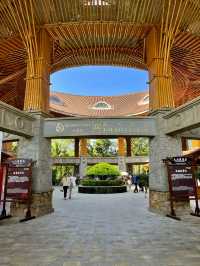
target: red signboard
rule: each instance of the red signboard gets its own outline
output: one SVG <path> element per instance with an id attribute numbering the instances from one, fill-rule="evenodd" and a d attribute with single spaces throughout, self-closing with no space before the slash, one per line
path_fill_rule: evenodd
<path id="1" fill-rule="evenodd" d="M 7 176 L 6 197 L 10 199 L 17 200 L 28 200 L 30 191 L 31 183 L 31 165 L 32 161 L 31 160 L 23 159 L 18 159 L 14 160 L 8 161 Z"/>
<path id="2" fill-rule="evenodd" d="M 34 218 L 36 217 L 31 215 L 31 191 L 32 169 L 33 162 L 29 159 L 16 159 L 14 160 L 10 160 L 6 162 L 6 175 L 5 181 L 3 200 L 1 198 L 0 202 L 3 202 L 3 207 L 2 212 L 0 218 L 1 219 L 9 218 L 10 216 L 11 215 L 6 215 L 6 202 L 26 202 L 27 206 L 27 210 L 24 219 L 20 220 L 21 222 L 29 220 Z"/>

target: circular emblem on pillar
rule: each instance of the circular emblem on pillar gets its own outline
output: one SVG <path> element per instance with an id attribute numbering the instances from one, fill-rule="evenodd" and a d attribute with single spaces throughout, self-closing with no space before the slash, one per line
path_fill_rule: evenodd
<path id="1" fill-rule="evenodd" d="M 56 128 L 56 132 L 60 133 L 64 132 L 65 127 L 64 126 L 62 123 L 57 123 Z"/>

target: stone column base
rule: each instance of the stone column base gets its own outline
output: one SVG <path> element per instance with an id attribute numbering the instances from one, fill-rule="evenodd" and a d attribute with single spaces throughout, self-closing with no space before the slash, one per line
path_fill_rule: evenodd
<path id="1" fill-rule="evenodd" d="M 166 214 L 170 214 L 171 211 L 170 206 L 170 196 L 169 192 L 165 192 L 149 190 L 149 207 L 150 211 L 151 211 L 166 215 Z M 174 202 L 174 209 L 177 216 L 179 216 L 190 213 L 190 209 L 189 200 L 188 201 Z"/>
<path id="2" fill-rule="evenodd" d="M 46 214 L 52 213 L 54 210 L 52 206 L 52 194 L 53 190 L 52 190 L 48 192 L 34 193 L 32 195 L 31 214 L 31 215 L 37 217 L 42 216 Z M 18 203 L 12 203 L 10 209 L 10 213 L 12 216 L 21 218 L 26 216 L 25 215 L 27 210 L 27 204 L 16 202 Z"/>

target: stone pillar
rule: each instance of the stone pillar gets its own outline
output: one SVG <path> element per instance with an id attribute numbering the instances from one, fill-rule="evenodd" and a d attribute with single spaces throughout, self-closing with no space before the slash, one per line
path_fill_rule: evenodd
<path id="1" fill-rule="evenodd" d="M 124 156 L 118 156 L 118 165 L 120 172 L 126 172 L 127 170 L 125 158 Z"/>
<path id="2" fill-rule="evenodd" d="M 118 137 L 118 156 L 126 156 L 126 147 L 125 138 L 123 137 Z"/>
<path id="3" fill-rule="evenodd" d="M 30 138 L 20 138 L 18 149 L 18 158 L 24 158 L 31 159 L 36 162 L 33 168 L 32 179 L 32 200 L 31 209 L 32 215 L 39 216 L 49 213 L 53 211 L 52 204 L 52 177 L 51 162 L 50 149 L 51 145 L 50 144 L 50 140 L 43 137 L 44 115 L 38 113 L 33 116 L 37 119 L 34 123 L 34 137 Z M 17 203 L 11 205 L 11 215 L 16 216 L 23 217 L 27 206 L 23 204 Z"/>
<path id="4" fill-rule="evenodd" d="M 128 170 L 126 168 L 125 155 L 126 157 L 126 147 L 125 138 L 123 137 L 118 137 L 118 166 L 120 171 L 124 171 Z"/>
<path id="5" fill-rule="evenodd" d="M 183 151 L 187 151 L 188 149 L 188 142 L 187 138 L 182 138 L 182 149 Z"/>
<path id="6" fill-rule="evenodd" d="M 174 98 L 173 94 L 172 81 L 171 64 L 170 55 L 166 56 L 168 52 L 169 47 L 165 44 L 163 48 L 162 42 L 170 44 L 170 42 L 168 42 L 163 38 L 163 34 L 165 34 L 165 38 L 168 38 L 169 35 L 168 32 L 163 32 L 158 28 L 153 27 L 147 36 L 146 41 L 146 62 L 149 72 L 149 84 L 150 106 L 150 110 L 156 110 L 165 107 L 174 107 Z"/>
<path id="7" fill-rule="evenodd" d="M 51 44 L 49 36 L 45 29 L 41 29 L 34 40 L 36 44 L 34 49 L 27 49 L 28 55 L 26 77 L 26 84 L 24 106 L 24 110 L 27 111 L 32 112 L 36 119 L 34 123 L 34 137 L 29 139 L 21 138 L 19 142 L 18 153 L 18 157 L 28 158 L 37 161 L 33 169 L 32 190 L 32 202 L 31 207 L 32 215 L 39 216 L 49 213 L 53 211 L 52 204 L 52 174 L 50 152 L 50 140 L 43 138 L 43 132 L 44 120 L 45 116 L 49 111 L 49 88 L 50 72 L 51 50 Z M 14 216 L 23 216 L 26 209 L 26 205 L 17 203 L 11 205 L 11 214 Z M 31 34 L 28 38 L 32 38 Z"/>
<path id="8" fill-rule="evenodd" d="M 192 148 L 200 148 L 200 140 L 194 139 L 196 140 L 192 140 Z"/>
<path id="9" fill-rule="evenodd" d="M 85 177 L 86 173 L 87 163 L 87 157 L 85 157 L 81 156 L 80 159 L 80 163 L 79 170 L 80 178 L 81 178 Z"/>
<path id="10" fill-rule="evenodd" d="M 126 137 L 126 142 L 127 152 L 127 156 L 130 157 L 132 156 L 132 150 L 131 147 L 132 149 L 131 145 L 132 147 L 131 142 L 131 137 Z M 130 173 L 132 173 L 132 164 L 127 164 L 127 171 Z"/>
<path id="11" fill-rule="evenodd" d="M 165 122 L 163 118 L 162 118 L 166 111 L 158 111 L 151 114 L 155 117 L 156 121 L 157 131 L 157 135 L 150 139 L 150 167 L 149 186 L 149 190 L 150 210 L 166 214 L 171 212 L 170 211 L 169 190 L 168 183 L 167 170 L 163 161 L 166 157 L 180 156 L 182 153 L 182 143 L 180 137 L 174 137 L 168 136 L 164 134 L 164 128 Z M 177 213 L 182 213 L 184 208 L 189 208 L 189 202 L 184 202 L 182 203 L 178 203 L 175 207 Z"/>
<path id="12" fill-rule="evenodd" d="M 80 142 L 79 138 L 75 138 L 74 141 L 74 155 L 75 157 L 79 157 L 80 156 L 79 151 L 79 146 Z M 79 165 L 74 165 L 74 176 L 79 176 L 80 175 L 79 170 Z"/>
<path id="13" fill-rule="evenodd" d="M 118 162 L 119 170 L 122 172 L 126 172 L 126 163 L 125 159 L 126 153 L 126 144 L 125 140 L 126 142 L 125 138 L 121 137 L 119 137 L 118 140 Z"/>
<path id="14" fill-rule="evenodd" d="M 75 138 L 74 143 L 74 153 L 75 157 L 79 157 L 79 138 Z"/>
<path id="15" fill-rule="evenodd" d="M 131 143 L 131 137 L 127 137 L 126 140 L 127 154 L 127 156 L 131 157 L 132 156 Z"/>
<path id="16" fill-rule="evenodd" d="M 80 163 L 79 170 L 80 178 L 82 178 L 86 175 L 87 161 L 88 150 L 87 147 L 87 139 L 85 138 L 81 138 L 80 141 L 80 146 L 79 144 L 80 148 Z"/>
<path id="17" fill-rule="evenodd" d="M 80 141 L 80 146 L 79 144 L 80 148 L 80 154 L 79 152 L 80 156 L 82 156 L 86 157 L 88 155 L 87 144 L 87 139 L 85 138 L 81 138 Z"/>

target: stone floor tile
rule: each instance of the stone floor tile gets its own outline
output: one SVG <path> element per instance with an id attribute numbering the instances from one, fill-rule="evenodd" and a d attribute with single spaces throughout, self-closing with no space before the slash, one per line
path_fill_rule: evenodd
<path id="1" fill-rule="evenodd" d="M 73 193 L 73 197 L 71 201 L 63 201 L 63 196 L 59 189 L 55 189 L 54 194 L 54 204 L 55 212 L 23 224 L 19 223 L 15 220 L 0 222 L 0 266 L 115 266 L 200 266 L 200 219 L 189 215 L 184 217 L 182 221 L 177 221 L 152 213 L 148 211 L 148 201 L 142 193 L 130 193 L 103 195 L 92 195 Z"/>

